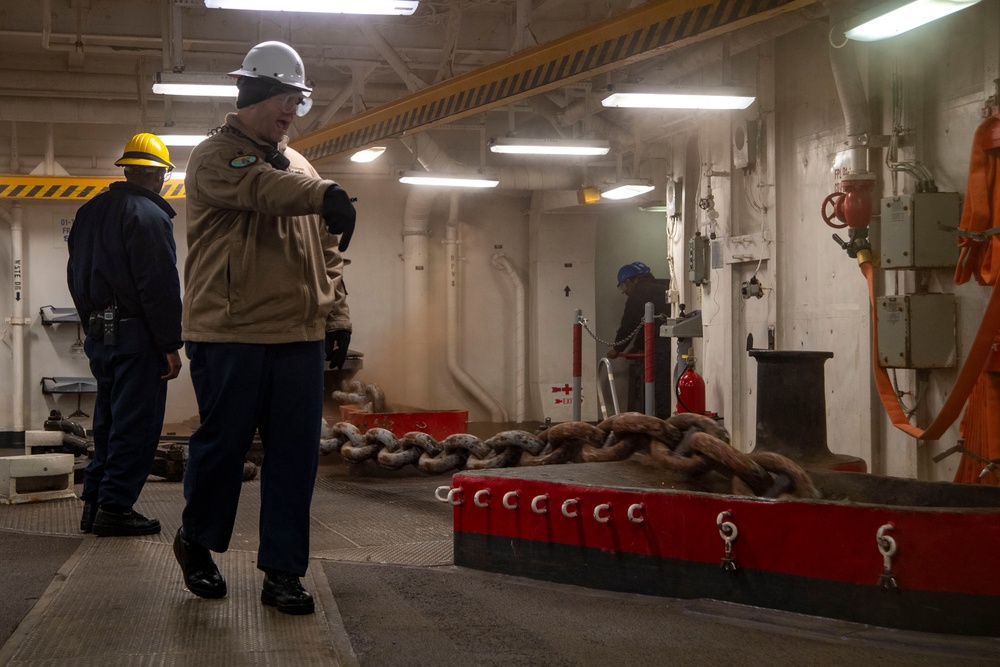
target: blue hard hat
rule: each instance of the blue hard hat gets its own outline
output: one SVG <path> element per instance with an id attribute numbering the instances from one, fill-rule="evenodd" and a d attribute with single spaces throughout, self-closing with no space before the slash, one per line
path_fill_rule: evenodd
<path id="1" fill-rule="evenodd" d="M 618 283 L 619 288 L 626 280 L 644 274 L 651 273 L 648 266 L 641 262 L 636 261 L 625 265 L 620 268 L 617 275 Z"/>

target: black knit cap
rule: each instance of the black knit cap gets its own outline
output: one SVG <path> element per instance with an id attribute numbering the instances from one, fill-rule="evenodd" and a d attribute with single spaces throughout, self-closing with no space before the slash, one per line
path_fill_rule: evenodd
<path id="1" fill-rule="evenodd" d="M 236 104 L 237 110 L 264 101 L 273 96 L 289 92 L 301 92 L 296 89 L 288 86 L 283 86 L 268 80 L 244 76 L 237 78 L 237 86 L 239 91 Z"/>

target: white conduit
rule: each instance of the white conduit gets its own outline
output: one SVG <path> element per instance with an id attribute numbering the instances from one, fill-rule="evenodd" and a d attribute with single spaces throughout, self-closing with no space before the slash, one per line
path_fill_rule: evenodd
<path id="1" fill-rule="evenodd" d="M 525 419 L 526 389 L 526 356 L 525 291 L 524 284 L 506 255 L 499 253 L 493 256 L 492 262 L 495 267 L 506 272 L 515 288 L 515 386 L 516 390 L 515 421 L 522 424 Z"/>
<path id="2" fill-rule="evenodd" d="M 404 259 L 405 263 L 404 294 L 406 317 L 407 341 L 426 341 L 429 333 L 426 327 L 426 314 L 429 309 L 429 293 L 426 283 L 426 272 L 419 278 L 415 275 L 416 253 L 426 261 L 427 239 L 430 212 L 437 189 L 413 187 L 408 196 L 404 221 Z M 458 196 L 453 193 L 446 232 L 450 261 L 447 295 L 447 345 L 448 367 L 456 381 L 490 411 L 492 421 L 508 421 L 509 417 L 504 407 L 460 367 L 458 349 L 458 290 L 459 286 L 458 255 Z M 576 190 L 581 186 L 579 169 L 545 170 L 534 168 L 500 168 L 500 190 Z M 453 161 L 426 132 L 413 137 L 410 147 L 418 161 L 426 170 L 443 172 L 466 171 L 470 168 Z M 408 347 L 406 365 L 408 400 L 415 402 L 430 394 L 426 380 L 430 373 L 421 349 L 412 350 Z M 518 340 L 517 397 L 518 420 L 523 422 L 525 407 L 525 337 L 523 284 L 517 288 L 516 312 L 521 316 L 515 334 Z M 418 321 L 424 328 L 416 331 Z"/>
<path id="3" fill-rule="evenodd" d="M 12 338 L 12 363 L 13 367 L 12 390 L 12 404 L 13 432 L 24 433 L 24 326 L 28 323 L 24 318 L 24 295 L 22 258 L 23 254 L 23 209 L 15 203 L 12 214 L 0 207 L 0 214 L 9 222 L 11 229 L 12 270 L 12 295 L 13 307 L 10 319 Z"/>
<path id="4" fill-rule="evenodd" d="M 458 346 L 459 337 L 458 330 L 459 256 L 460 241 L 458 237 L 458 194 L 452 194 L 450 202 L 449 215 L 446 230 L 446 244 L 449 257 L 449 278 L 447 288 L 447 363 L 449 371 L 459 384 L 490 411 L 491 422 L 506 422 L 509 418 L 505 408 L 460 366 Z"/>

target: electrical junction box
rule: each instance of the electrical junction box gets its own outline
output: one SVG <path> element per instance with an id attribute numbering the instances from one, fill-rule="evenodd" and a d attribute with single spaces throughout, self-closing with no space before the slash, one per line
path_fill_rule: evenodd
<path id="1" fill-rule="evenodd" d="M 679 218 L 682 214 L 681 204 L 682 188 L 682 179 L 668 179 L 665 188 L 665 199 L 666 213 L 667 217 L 674 219 Z"/>
<path id="2" fill-rule="evenodd" d="M 745 169 L 753 166 L 755 162 L 757 121 L 741 118 L 733 121 L 732 128 L 732 138 L 733 164 L 735 168 Z"/>
<path id="3" fill-rule="evenodd" d="M 698 232 L 690 240 L 688 246 L 688 282 L 698 285 L 708 282 L 709 276 L 709 259 L 710 243 L 709 239 Z"/>
<path id="4" fill-rule="evenodd" d="M 877 302 L 879 366 L 891 368 L 930 369 L 955 367 L 957 359 L 957 326 L 956 303 L 954 295 L 941 293 L 916 294 L 878 297 Z"/>
<path id="5" fill-rule="evenodd" d="M 954 229 L 958 227 L 961 217 L 961 202 L 959 194 L 954 192 L 927 192 L 884 198 L 881 203 L 881 267 L 888 269 L 912 269 L 955 268 L 959 253 Z"/>

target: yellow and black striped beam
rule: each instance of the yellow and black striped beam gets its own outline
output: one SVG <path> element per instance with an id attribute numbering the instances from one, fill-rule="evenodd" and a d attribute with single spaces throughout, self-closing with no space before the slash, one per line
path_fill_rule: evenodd
<path id="1" fill-rule="evenodd" d="M 0 175 L 0 200 L 7 199 L 43 201 L 81 202 L 89 199 L 106 190 L 111 183 L 122 180 L 121 178 L 109 177 L 38 176 Z M 160 194 L 166 199 L 183 199 L 185 195 L 184 183 L 168 181 Z"/>
<path id="2" fill-rule="evenodd" d="M 601 74 L 817 2 L 812 0 L 654 0 L 602 23 L 521 52 L 498 62 L 429 87 L 349 119 L 303 135 L 291 141 L 291 145 L 312 161 L 336 157 L 385 140 L 428 129 Z"/>

